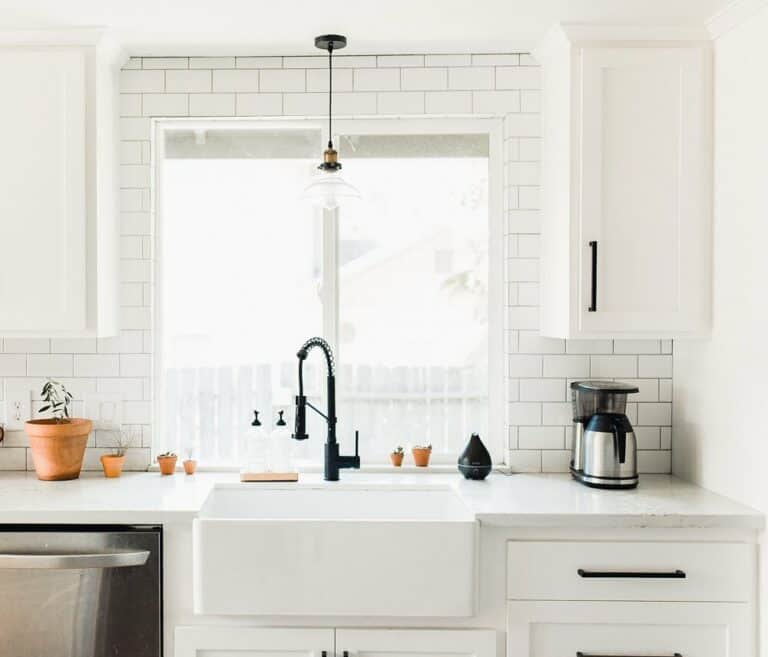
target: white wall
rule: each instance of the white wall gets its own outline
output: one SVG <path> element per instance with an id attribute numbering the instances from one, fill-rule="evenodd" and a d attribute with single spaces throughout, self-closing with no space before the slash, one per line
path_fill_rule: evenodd
<path id="1" fill-rule="evenodd" d="M 717 40 L 715 52 L 715 200 L 714 237 L 714 323 L 711 339 L 703 341 L 676 341 L 674 354 L 673 471 L 681 476 L 768 513 L 768 434 L 765 406 L 768 395 L 768 306 L 766 294 L 768 283 L 768 94 L 765 66 L 768 61 L 768 7 Z M 762 590 L 768 592 L 768 580 L 764 572 Z M 768 551 L 763 547 L 763 563 L 768 563 Z M 768 629 L 768 623 L 763 619 L 763 630 Z"/>
<path id="2" fill-rule="evenodd" d="M 638 437 L 640 472 L 669 472 L 671 467 L 672 343 L 668 340 L 560 340 L 539 337 L 539 133 L 540 69 L 527 53 L 376 56 L 336 56 L 334 110 L 338 116 L 399 115 L 496 116 L 504 118 L 504 174 L 507 407 L 506 460 L 517 471 L 567 472 L 571 417 L 568 385 L 574 378 L 613 378 L 637 383 L 641 391 L 627 407 Z M 144 469 L 149 462 L 152 441 L 151 330 L 152 277 L 151 154 L 150 117 L 181 116 L 323 116 L 326 110 L 326 56 L 309 57 L 148 57 L 131 59 L 121 76 L 121 338 L 105 340 L 5 340 L 0 355 L 0 381 L 27 381 L 36 392 L 47 374 L 63 380 L 76 397 L 75 412 L 82 413 L 82 398 L 89 392 L 119 392 L 124 396 L 124 420 L 142 431 L 142 445 L 128 451 L 128 469 Z M 31 468 L 25 433 L 14 430 L 0 447 L 0 470 Z M 92 435 L 85 461 L 85 469 L 100 469 L 98 458 L 108 445 L 109 435 Z"/>

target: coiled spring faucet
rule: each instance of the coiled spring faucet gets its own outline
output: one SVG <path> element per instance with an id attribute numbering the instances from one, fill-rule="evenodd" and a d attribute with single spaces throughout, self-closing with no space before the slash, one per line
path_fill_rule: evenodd
<path id="1" fill-rule="evenodd" d="M 333 354 L 329 344 L 323 339 L 319 337 L 313 337 L 306 341 L 297 352 L 298 362 L 298 394 L 295 399 L 296 406 L 295 423 L 295 429 L 292 438 L 296 440 L 305 440 L 309 438 L 306 432 L 306 407 L 308 406 L 326 420 L 328 428 L 324 454 L 324 479 L 328 481 L 339 481 L 339 470 L 343 468 L 360 468 L 359 447 L 359 434 L 355 431 L 355 456 L 343 456 L 339 454 L 339 447 L 336 436 L 335 372 Z M 324 353 L 327 366 L 327 411 L 325 414 L 309 402 L 304 394 L 303 385 L 303 364 L 313 347 L 319 347 Z"/>

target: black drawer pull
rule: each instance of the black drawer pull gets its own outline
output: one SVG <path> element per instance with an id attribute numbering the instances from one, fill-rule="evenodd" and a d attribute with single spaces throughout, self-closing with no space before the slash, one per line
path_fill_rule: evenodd
<path id="1" fill-rule="evenodd" d="M 686 573 L 681 570 L 655 572 L 645 572 L 641 571 L 637 572 L 627 571 L 590 571 L 578 568 L 577 572 L 580 577 L 585 578 L 617 578 L 640 579 L 686 579 Z M 589 657 L 586 653 L 583 657 Z"/>
<path id="2" fill-rule="evenodd" d="M 636 657 L 630 654 L 618 655 L 608 655 L 600 653 L 601 654 L 595 654 L 578 651 L 576 654 L 576 657 Z M 669 656 L 663 656 L 664 657 L 682 657 L 681 653 L 676 652 Z M 650 655 L 645 656 L 646 657 L 654 657 Z M 655 657 L 662 657 L 661 654 Z"/>
<path id="3" fill-rule="evenodd" d="M 589 312 L 597 312 L 597 268 L 598 264 L 597 259 L 597 248 L 598 244 L 597 241 L 590 241 L 589 245 L 591 249 L 591 288 L 590 293 L 591 297 L 588 309 Z"/>

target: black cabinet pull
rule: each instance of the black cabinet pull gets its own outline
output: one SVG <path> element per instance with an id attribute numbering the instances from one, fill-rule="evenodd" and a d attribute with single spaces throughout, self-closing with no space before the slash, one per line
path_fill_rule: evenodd
<path id="1" fill-rule="evenodd" d="M 349 652 L 345 650 L 345 652 L 344 650 L 342 654 L 343 656 L 344 657 L 349 657 Z"/>
<path id="2" fill-rule="evenodd" d="M 580 651 L 576 652 L 576 657 L 637 657 L 630 654 L 617 655 L 619 654 L 611 655 L 607 655 L 602 653 L 598 654 L 587 653 Z M 642 657 L 682 657 L 682 654 L 678 652 L 672 653 L 674 654 L 664 656 L 660 655 L 654 656 L 648 655 Z"/>
<path id="3" fill-rule="evenodd" d="M 589 245 L 591 248 L 591 302 L 588 311 L 594 313 L 597 309 L 597 248 L 598 244 L 597 241 L 590 241 Z"/>
<path id="4" fill-rule="evenodd" d="M 599 655 L 593 654 L 590 652 L 582 652 L 580 651 L 576 653 L 576 657 L 635 657 L 634 655 L 630 655 L 626 654 L 622 655 L 605 655 L 601 652 Z M 679 652 L 675 652 L 670 655 L 657 655 L 656 657 L 683 657 Z M 646 655 L 643 657 L 654 657 L 653 655 Z"/>
<path id="5" fill-rule="evenodd" d="M 588 571 L 581 568 L 577 570 L 578 575 L 583 578 L 618 578 L 641 579 L 686 579 L 686 573 L 681 570 L 654 572 L 645 572 L 641 571 L 637 572 L 629 571 Z M 584 657 L 590 657 L 585 654 Z"/>
<path id="6" fill-rule="evenodd" d="M 327 652 L 328 651 L 325 650 L 321 651 L 321 657 L 327 657 Z"/>

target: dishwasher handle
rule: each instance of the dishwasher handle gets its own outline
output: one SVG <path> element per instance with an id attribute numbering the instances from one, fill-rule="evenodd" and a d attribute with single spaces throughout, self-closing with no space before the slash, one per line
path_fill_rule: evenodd
<path id="1" fill-rule="evenodd" d="M 31 569 L 54 570 L 81 569 L 95 569 L 118 568 L 144 565 L 150 554 L 148 550 L 104 553 L 76 553 L 48 554 L 0 553 L 0 569 Z"/>

